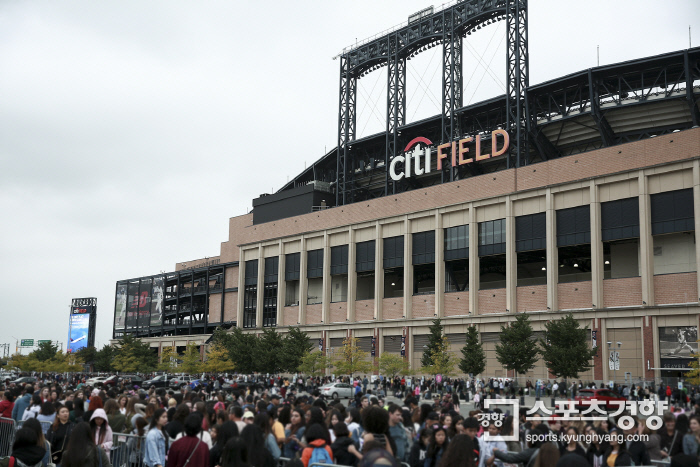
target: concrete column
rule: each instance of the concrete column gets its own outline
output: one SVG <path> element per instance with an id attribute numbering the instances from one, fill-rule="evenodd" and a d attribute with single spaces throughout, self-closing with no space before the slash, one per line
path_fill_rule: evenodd
<path id="1" fill-rule="evenodd" d="M 299 298 L 299 314 L 298 323 L 302 325 L 306 324 L 307 289 L 308 288 L 307 269 L 307 256 L 306 237 L 302 235 L 301 239 L 300 262 Z"/>
<path id="2" fill-rule="evenodd" d="M 648 188 L 648 180 L 643 170 L 638 171 L 638 192 L 640 231 L 640 273 L 642 285 L 642 297 L 643 305 L 652 306 L 655 304 L 654 293 L 654 281 L 653 238 L 651 234 L 651 217 L 650 198 Z"/>
<path id="3" fill-rule="evenodd" d="M 331 258 L 330 237 L 328 233 L 324 232 L 323 263 L 323 271 L 322 286 L 323 290 L 322 295 L 322 323 L 326 324 L 330 322 L 329 315 L 331 296 L 331 277 L 330 272 Z"/>
<path id="4" fill-rule="evenodd" d="M 383 226 L 377 221 L 375 226 L 376 230 L 375 239 L 375 275 L 374 314 L 375 318 L 381 319 L 382 313 L 382 308 L 384 292 L 384 279 L 383 256 Z"/>
<path id="5" fill-rule="evenodd" d="M 505 220 L 506 224 L 506 310 L 513 313 L 517 312 L 517 259 L 515 247 L 515 219 L 513 211 L 513 202 L 510 196 L 506 196 L 506 216 Z"/>
<path id="6" fill-rule="evenodd" d="M 350 226 L 348 234 L 348 277 L 347 300 L 347 312 L 346 321 L 354 321 L 357 282 L 356 265 L 356 249 L 355 230 Z"/>
<path id="7" fill-rule="evenodd" d="M 599 345 L 602 352 L 602 361 L 603 379 L 603 383 L 606 384 L 612 376 L 609 369 L 610 351 L 613 349 L 609 349 L 607 343 L 608 339 L 607 332 L 607 323 L 605 318 L 600 318 L 600 343 Z"/>
<path id="8" fill-rule="evenodd" d="M 478 224 L 476 220 L 476 209 L 472 203 L 469 203 L 468 210 L 469 234 L 469 310 L 472 315 L 479 315 L 478 304 L 479 282 L 479 266 L 478 243 Z"/>
<path id="9" fill-rule="evenodd" d="M 604 308 L 603 286 L 604 264 L 602 236 L 602 230 L 601 211 L 598 186 L 597 188 L 595 181 L 590 180 L 590 192 L 591 248 L 592 270 L 592 308 Z"/>
<path id="10" fill-rule="evenodd" d="M 286 292 L 286 288 L 285 273 L 286 265 L 284 247 L 284 242 L 279 239 L 278 246 L 278 274 L 277 297 L 277 317 L 276 322 L 278 327 L 284 325 L 284 311 Z"/>
<path id="11" fill-rule="evenodd" d="M 700 163 L 697 159 L 693 161 L 693 193 L 695 233 L 700 232 Z M 696 246 L 695 251 L 696 261 L 696 265 L 700 265 L 700 248 Z M 698 284 L 698 289 L 700 292 L 700 273 L 697 274 Z M 691 301 L 695 301 L 694 297 Z M 700 301 L 700 296 L 697 300 Z"/>
<path id="12" fill-rule="evenodd" d="M 548 311 L 554 311 L 558 310 L 558 275 L 559 271 L 556 229 L 556 213 L 554 205 L 554 196 L 550 188 L 546 188 L 546 248 L 547 280 L 547 305 Z"/>
<path id="13" fill-rule="evenodd" d="M 238 292 L 237 321 L 237 327 L 242 328 L 243 326 L 244 299 L 245 293 L 245 259 L 243 249 L 239 248 L 238 288 Z M 222 300 L 226 297 L 224 292 L 222 295 Z M 224 288 L 225 290 L 225 283 Z"/>
<path id="14" fill-rule="evenodd" d="M 407 216 L 404 219 L 404 301 L 404 315 L 412 318 L 413 275 L 412 254 L 412 236 L 411 223 Z"/>
<path id="15" fill-rule="evenodd" d="M 259 245 L 257 257 L 258 265 L 257 286 L 256 309 L 256 328 L 262 328 L 263 322 L 264 284 L 264 275 L 265 261 L 263 253 L 263 247 Z"/>
<path id="16" fill-rule="evenodd" d="M 435 300 L 435 313 L 440 318 L 444 317 L 444 304 L 445 282 L 444 251 L 444 234 L 442 216 L 438 209 L 435 214 Z"/>
<path id="17" fill-rule="evenodd" d="M 378 328 L 375 332 L 376 332 L 376 338 L 377 340 L 375 350 L 375 362 L 384 352 L 384 331 L 386 331 L 382 328 Z"/>

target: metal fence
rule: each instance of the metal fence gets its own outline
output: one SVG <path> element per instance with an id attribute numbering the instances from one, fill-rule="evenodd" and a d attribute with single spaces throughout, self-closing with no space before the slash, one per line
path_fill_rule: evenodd
<path id="1" fill-rule="evenodd" d="M 16 429 L 14 420 L 10 418 L 0 418 L 0 458 L 5 457 L 10 455 Z"/>
<path id="2" fill-rule="evenodd" d="M 113 433 L 113 444 L 110 456 L 113 467 L 143 467 L 143 453 L 145 448 L 146 436 L 140 436 L 133 434 Z"/>

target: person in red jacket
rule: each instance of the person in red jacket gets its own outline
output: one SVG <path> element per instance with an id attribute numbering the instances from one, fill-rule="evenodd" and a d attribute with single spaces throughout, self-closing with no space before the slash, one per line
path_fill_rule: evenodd
<path id="1" fill-rule="evenodd" d="M 201 430 L 202 418 L 200 414 L 195 412 L 187 416 L 184 424 L 185 436 L 179 439 L 172 444 L 168 453 L 166 467 L 184 467 L 186 464 L 191 467 L 210 465 L 208 445 L 198 436 Z"/>
<path id="2" fill-rule="evenodd" d="M 3 397 L 0 403 L 0 417 L 5 418 L 12 418 L 12 413 L 14 406 L 13 398 L 10 391 L 6 391 L 3 393 Z"/>
<path id="3" fill-rule="evenodd" d="M 317 449 L 325 449 L 331 462 L 323 462 L 326 463 L 333 463 L 332 460 L 334 459 L 331 447 L 327 445 L 325 440 L 327 435 L 325 427 L 319 424 L 313 424 L 306 430 L 305 435 L 307 442 L 307 447 L 303 449 L 301 459 L 304 467 L 308 467 L 314 450 Z"/>

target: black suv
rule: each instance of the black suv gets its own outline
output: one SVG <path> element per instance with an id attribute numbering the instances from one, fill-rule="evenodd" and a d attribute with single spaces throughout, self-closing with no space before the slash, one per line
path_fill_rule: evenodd
<path id="1" fill-rule="evenodd" d="M 171 380 L 173 376 L 165 375 L 160 375 L 151 379 L 144 381 L 142 387 L 147 389 L 153 386 L 157 388 L 168 388 Z"/>

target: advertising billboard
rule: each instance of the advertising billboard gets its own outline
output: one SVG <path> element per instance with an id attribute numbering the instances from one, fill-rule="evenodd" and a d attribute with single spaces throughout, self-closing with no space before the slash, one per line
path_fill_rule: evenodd
<path id="1" fill-rule="evenodd" d="M 75 352 L 83 348 L 94 346 L 94 342 L 96 315 L 96 298 L 85 298 L 73 299 L 71 309 L 69 323 L 69 337 L 68 341 L 67 352 Z"/>
<path id="2" fill-rule="evenodd" d="M 671 370 L 676 369 L 689 368 L 693 359 L 692 355 L 698 353 L 698 330 L 697 326 L 681 326 L 677 327 L 659 327 L 659 344 L 661 368 Z"/>
<path id="3" fill-rule="evenodd" d="M 126 323 L 127 309 L 127 284 L 118 284 L 116 292 L 115 307 L 115 316 L 114 329 L 124 329 Z"/>
<path id="4" fill-rule="evenodd" d="M 127 291 L 127 305 L 126 328 L 135 328 L 138 322 L 139 294 L 139 281 L 133 281 L 128 284 Z"/>
<path id="5" fill-rule="evenodd" d="M 148 327 L 150 318 L 150 311 L 152 287 L 152 279 L 142 279 L 140 282 L 139 291 L 138 314 L 138 319 L 137 323 L 139 328 Z"/>
<path id="6" fill-rule="evenodd" d="M 151 299 L 151 303 L 150 326 L 161 326 L 162 322 L 164 291 L 164 277 L 154 277 L 153 282 Z"/>

